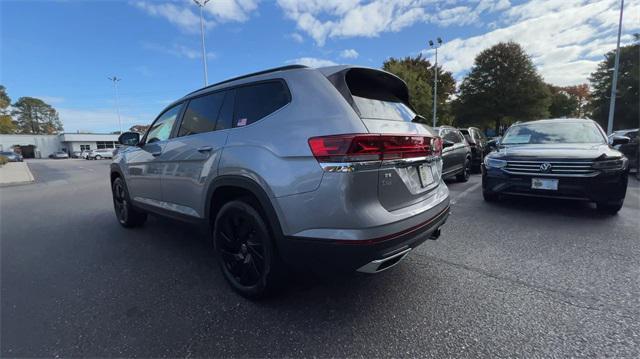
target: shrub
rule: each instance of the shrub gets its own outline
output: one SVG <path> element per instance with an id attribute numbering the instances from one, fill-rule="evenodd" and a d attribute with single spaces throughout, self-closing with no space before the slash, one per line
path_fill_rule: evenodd
<path id="1" fill-rule="evenodd" d="M 7 163 L 8 161 L 8 159 L 4 156 L 0 156 L 0 166 L 1 166 Z"/>

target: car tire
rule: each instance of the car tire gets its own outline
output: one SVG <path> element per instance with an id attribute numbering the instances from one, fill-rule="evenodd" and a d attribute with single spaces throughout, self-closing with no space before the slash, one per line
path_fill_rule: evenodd
<path id="1" fill-rule="evenodd" d="M 456 178 L 458 182 L 466 182 L 469 180 L 471 173 L 471 162 L 469 158 L 465 159 L 464 167 L 462 172 L 456 175 Z"/>
<path id="2" fill-rule="evenodd" d="M 613 215 L 617 214 L 623 206 L 623 200 L 616 203 L 604 202 L 600 202 L 596 203 L 596 205 L 597 211 L 604 214 Z"/>
<path id="3" fill-rule="evenodd" d="M 483 199 L 487 202 L 497 202 L 499 199 L 499 194 L 495 192 L 486 190 L 483 190 Z"/>
<path id="4" fill-rule="evenodd" d="M 216 255 L 223 275 L 227 281 L 236 292 L 249 299 L 259 299 L 275 292 L 282 284 L 283 272 L 283 265 L 275 249 L 273 237 L 269 228 L 256 203 L 249 198 L 243 198 L 238 200 L 233 200 L 223 205 L 216 215 L 213 228 L 213 238 Z"/>
<path id="5" fill-rule="evenodd" d="M 119 223 L 126 228 L 131 228 L 141 226 L 147 220 L 147 213 L 144 212 L 137 209 L 132 206 L 126 185 L 123 179 L 118 177 L 112 182 L 112 194 L 115 213 Z"/>
<path id="6" fill-rule="evenodd" d="M 100 160 L 103 158 L 99 155 L 98 155 L 93 158 L 96 160 Z"/>

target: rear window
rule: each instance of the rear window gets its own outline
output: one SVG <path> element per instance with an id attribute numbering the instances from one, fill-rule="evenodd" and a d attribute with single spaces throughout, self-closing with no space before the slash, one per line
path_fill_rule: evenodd
<path id="1" fill-rule="evenodd" d="M 251 124 L 263 118 L 281 108 L 290 102 L 290 94 L 283 82 L 279 81 L 259 83 L 241 87 L 236 89 L 234 126 L 239 127 Z"/>
<path id="2" fill-rule="evenodd" d="M 380 71 L 362 71 L 355 69 L 348 72 L 346 78 L 346 82 L 354 102 L 356 108 L 362 118 L 411 122 L 415 119 L 416 113 L 399 97 L 403 95 L 407 98 L 406 89 L 406 85 L 400 80 L 390 75 Z"/>

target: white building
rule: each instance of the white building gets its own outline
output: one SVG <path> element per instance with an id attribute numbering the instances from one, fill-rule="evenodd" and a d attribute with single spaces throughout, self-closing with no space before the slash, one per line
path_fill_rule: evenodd
<path id="1" fill-rule="evenodd" d="M 16 134 L 0 134 L 0 151 L 11 151 L 20 152 L 26 158 L 46 158 L 51 154 L 57 151 L 63 151 L 70 154 L 75 151 L 109 148 L 117 148 L 119 134 L 91 134 L 69 133 L 63 133 L 58 135 L 38 135 Z"/>

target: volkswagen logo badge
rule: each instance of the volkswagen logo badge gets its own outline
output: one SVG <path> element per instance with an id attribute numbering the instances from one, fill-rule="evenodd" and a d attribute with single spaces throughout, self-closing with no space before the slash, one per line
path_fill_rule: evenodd
<path id="1" fill-rule="evenodd" d="M 551 172 L 552 166 L 550 163 L 546 162 L 544 163 L 542 163 L 539 168 L 540 168 L 540 171 L 543 172 L 547 173 Z"/>

